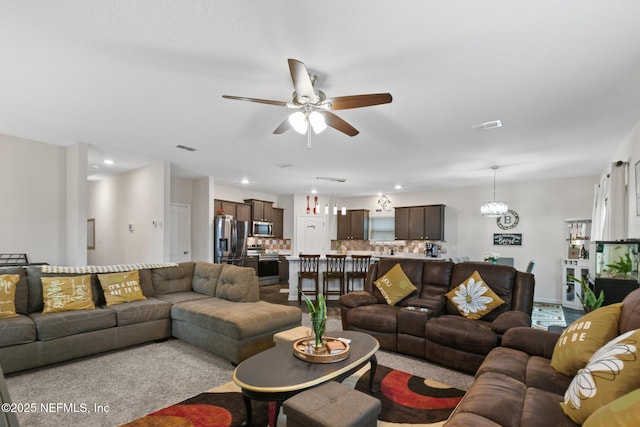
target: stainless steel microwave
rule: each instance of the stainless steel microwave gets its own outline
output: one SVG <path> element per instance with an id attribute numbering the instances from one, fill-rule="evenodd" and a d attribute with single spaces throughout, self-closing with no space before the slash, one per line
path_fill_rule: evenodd
<path id="1" fill-rule="evenodd" d="M 273 237 L 273 223 L 265 221 L 252 221 L 252 237 Z"/>

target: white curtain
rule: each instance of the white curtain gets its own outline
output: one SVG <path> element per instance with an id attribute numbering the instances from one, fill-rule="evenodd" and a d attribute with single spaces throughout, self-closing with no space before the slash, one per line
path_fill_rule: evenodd
<path id="1" fill-rule="evenodd" d="M 593 213 L 592 222 L 592 241 L 599 240 L 620 240 L 627 239 L 627 163 L 623 162 L 616 162 L 611 164 L 611 169 L 609 173 L 602 176 L 599 184 L 595 186 L 594 193 Z"/>
<path id="2" fill-rule="evenodd" d="M 605 173 L 601 178 L 600 182 L 594 186 L 594 194 L 592 218 L 591 241 L 596 241 L 603 240 L 604 219 L 606 214 L 605 201 L 605 194 L 608 178 Z"/>

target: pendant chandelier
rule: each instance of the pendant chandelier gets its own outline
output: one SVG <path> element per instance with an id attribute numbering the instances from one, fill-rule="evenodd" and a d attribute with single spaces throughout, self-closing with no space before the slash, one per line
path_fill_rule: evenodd
<path id="1" fill-rule="evenodd" d="M 496 172 L 499 166 L 492 166 L 494 176 L 493 183 L 493 201 L 483 203 L 480 208 L 482 216 L 489 217 L 500 217 L 508 212 L 508 206 L 506 202 L 502 201 L 495 201 L 495 188 Z"/>

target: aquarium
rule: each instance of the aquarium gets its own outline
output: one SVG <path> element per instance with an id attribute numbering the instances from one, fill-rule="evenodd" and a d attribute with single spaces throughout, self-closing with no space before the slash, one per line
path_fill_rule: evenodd
<path id="1" fill-rule="evenodd" d="M 611 242 L 601 241 L 596 242 L 596 250 L 595 265 L 596 275 L 595 280 L 594 291 L 598 296 L 601 291 L 604 292 L 604 305 L 620 302 L 631 292 L 638 288 L 638 254 L 640 246 L 640 240 L 628 240 L 624 241 L 615 241 Z"/>
<path id="2" fill-rule="evenodd" d="M 596 241 L 596 258 L 595 262 L 596 274 L 596 278 L 602 278 L 638 281 L 638 264 L 639 258 L 638 254 L 640 246 L 640 240 L 627 240 L 623 241 Z"/>

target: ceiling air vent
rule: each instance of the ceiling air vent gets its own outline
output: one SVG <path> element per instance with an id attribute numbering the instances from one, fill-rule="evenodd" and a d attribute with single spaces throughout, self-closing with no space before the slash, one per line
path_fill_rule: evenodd
<path id="1" fill-rule="evenodd" d="M 196 151 L 196 148 L 195 148 L 180 144 L 179 143 L 176 147 L 184 150 L 192 152 Z"/>
<path id="2" fill-rule="evenodd" d="M 317 180 L 323 180 L 327 181 L 343 183 L 346 182 L 346 179 L 342 178 L 324 177 L 316 177 Z"/>

